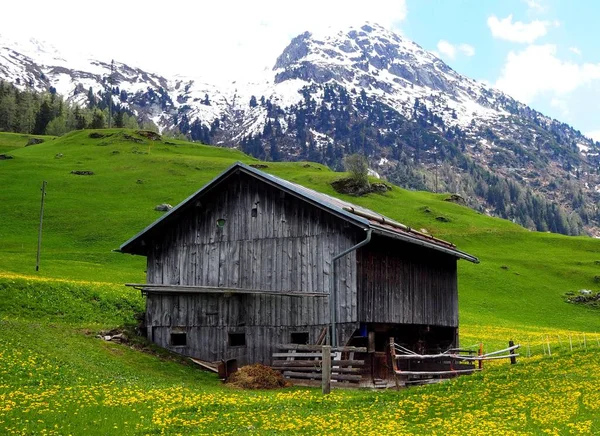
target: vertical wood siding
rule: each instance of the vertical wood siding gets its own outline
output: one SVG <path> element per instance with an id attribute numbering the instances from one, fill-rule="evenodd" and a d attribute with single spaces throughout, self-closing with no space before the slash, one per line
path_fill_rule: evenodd
<path id="1" fill-rule="evenodd" d="M 357 254 L 358 266 L 358 289 L 359 321 L 365 322 L 412 324 L 419 324 L 458 327 L 458 303 L 456 258 L 425 249 L 416 245 L 398 242 L 393 244 L 381 238 L 374 237 L 371 243 L 360 249 Z"/>
<path id="2" fill-rule="evenodd" d="M 259 290 L 330 293 L 331 261 L 333 256 L 355 244 L 363 235 L 343 220 L 247 175 L 242 174 L 232 177 L 202 198 L 201 203 L 190 206 L 172 226 L 155 235 L 148 254 L 147 283 L 198 286 L 229 287 Z M 161 346 L 169 347 L 170 328 L 187 328 L 188 345 L 175 351 L 210 360 L 245 356 L 248 362 L 256 361 L 267 362 L 266 356 L 278 342 L 290 342 L 290 331 L 310 331 L 310 337 L 314 342 L 323 326 L 329 323 L 328 298 L 251 295 L 171 295 L 149 294 L 146 317 L 149 337 Z M 354 329 L 358 318 L 356 256 L 354 252 L 338 261 L 338 323 L 351 326 L 340 330 L 340 340 L 345 341 Z M 228 347 L 227 335 L 233 328 L 246 332 L 246 347 Z M 226 220 L 222 229 L 216 225 L 219 219 Z"/>

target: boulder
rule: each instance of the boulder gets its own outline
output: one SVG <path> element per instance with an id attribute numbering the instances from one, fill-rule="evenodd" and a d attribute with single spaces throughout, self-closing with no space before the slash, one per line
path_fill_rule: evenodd
<path id="1" fill-rule="evenodd" d="M 168 211 L 172 209 L 173 207 L 172 205 L 165 203 L 164 203 L 156 206 L 155 206 L 154 210 L 159 211 Z"/>

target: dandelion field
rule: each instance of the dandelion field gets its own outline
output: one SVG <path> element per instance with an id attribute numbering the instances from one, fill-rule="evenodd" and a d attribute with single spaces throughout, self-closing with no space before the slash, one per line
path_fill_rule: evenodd
<path id="1" fill-rule="evenodd" d="M 563 302 L 562 295 L 582 289 L 599 289 L 595 277 L 600 275 L 598 240 L 529 232 L 509 222 L 487 217 L 444 200 L 444 195 L 394 190 L 388 194 L 349 199 L 417 228 L 424 228 L 457 244 L 462 249 L 480 257 L 481 265 L 459 263 L 460 334 L 463 347 L 483 342 L 487 350 L 503 348 L 510 339 L 522 345 L 517 365 L 488 362 L 483 372 L 440 384 L 395 391 L 336 390 L 324 397 L 318 389 L 290 388 L 274 391 L 240 391 L 223 385 L 215 376 L 173 356 L 104 341 L 95 337 L 100 331 L 136 323 L 136 315 L 145 308 L 139 292 L 123 287 L 121 283 L 144 281 L 144 260 L 109 251 L 160 215 L 152 207 L 161 202 L 176 204 L 235 160 L 252 160 L 238 152 L 174 141 L 175 147 L 157 143 L 131 144 L 117 140 L 98 145 L 83 130 L 27 148 L 19 147 L 21 138 L 0 133 L 0 149 L 7 146 L 16 159 L 0 162 L 0 182 L 4 188 L 0 205 L 0 379 L 0 434 L 30 435 L 129 434 L 466 434 L 600 434 L 600 311 Z M 328 183 L 337 175 L 314 163 L 308 168 L 293 163 L 269 164 L 269 172 L 333 195 Z M 34 273 L 39 188 L 42 178 L 49 180 L 41 272 Z M 81 179 L 69 174 L 72 169 L 95 170 L 96 176 Z M 434 219 L 438 214 L 450 218 L 446 223 Z M 424 215 L 423 206 L 434 212 Z"/>

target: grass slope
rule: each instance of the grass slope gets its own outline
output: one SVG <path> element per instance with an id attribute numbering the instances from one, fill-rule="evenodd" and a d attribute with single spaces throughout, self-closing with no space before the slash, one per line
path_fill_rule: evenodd
<path id="1" fill-rule="evenodd" d="M 0 183 L 3 189 L 0 211 L 4 223 L 0 228 L 0 270 L 31 275 L 34 271 L 38 224 L 41 180 L 48 180 L 45 211 L 42 260 L 40 276 L 115 283 L 138 282 L 144 279 L 145 258 L 117 254 L 111 251 L 161 215 L 153 206 L 162 203 L 177 204 L 235 161 L 250 162 L 254 160 L 236 150 L 211 147 L 178 141 L 152 141 L 134 132 L 114 129 L 97 131 L 106 137 L 93 139 L 90 131 L 80 131 L 37 145 L 13 150 L 14 159 L 0 162 Z M 433 234 L 451 240 L 462 249 L 481 257 L 480 266 L 459 261 L 460 305 L 462 321 L 467 324 L 528 325 L 594 331 L 598 328 L 597 312 L 564 303 L 561 297 L 564 292 L 598 287 L 593 278 L 600 275 L 598 240 L 530 232 L 507 221 L 488 217 L 444 200 L 448 195 L 406 191 L 395 187 L 385 195 L 375 194 L 363 198 L 341 197 L 373 209 L 418 229 L 425 228 Z M 332 195 L 336 195 L 329 183 L 340 175 L 320 165 L 297 163 L 269 163 L 268 172 Z M 12 141 L 14 135 L 0 134 L 0 145 Z M 75 170 L 94 171 L 92 176 L 73 175 Z M 444 216 L 448 222 L 436 220 Z"/>
<path id="2" fill-rule="evenodd" d="M 57 138 L 56 137 L 39 135 L 35 135 L 15 133 L 0 132 L 0 154 L 5 153 L 10 154 L 9 152 L 13 151 L 17 149 L 25 147 L 30 139 L 33 138 L 41 139 L 45 141 L 49 141 Z"/>
<path id="3" fill-rule="evenodd" d="M 598 386 L 600 370 L 600 344 L 594 333 L 600 329 L 598 311 L 564 303 L 561 294 L 583 288 L 598 289 L 594 277 L 600 275 L 598 240 L 530 232 L 509 222 L 488 217 L 444 200 L 446 195 L 400 190 L 360 198 L 342 197 L 454 242 L 462 249 L 480 257 L 481 265 L 459 262 L 461 340 L 465 346 L 483 340 L 488 348 L 503 345 L 511 338 L 524 344 L 534 357 L 524 359 L 514 368 L 496 364 L 484 373 L 445 384 L 398 392 L 336 392 L 325 399 L 315 390 L 294 388 L 276 392 L 241 392 L 222 387 L 214 377 L 160 355 L 150 355 L 94 338 L 95 331 L 135 322 L 136 314 L 143 310 L 143 300 L 136 291 L 123 288 L 122 282 L 144 280 L 145 259 L 110 252 L 161 215 L 153 206 L 164 202 L 177 204 L 235 161 L 254 161 L 238 151 L 175 141 L 153 141 L 138 133 L 116 129 L 98 131 L 102 138 L 92 138 L 89 131 L 81 131 L 25 148 L 10 134 L 0 133 L 0 150 L 9 148 L 15 159 L 0 161 L 0 183 L 3 188 L 0 211 L 0 432 L 10 434 L 272 433 L 368 433 L 444 434 L 474 431 L 480 434 L 522 433 L 587 434 L 600 431 Z M 320 165 L 299 163 L 268 163 L 267 172 L 335 196 L 329 183 L 340 176 Z M 41 272 L 34 273 L 41 180 L 48 180 Z M 94 171 L 92 176 L 73 175 L 74 170 Z M 552 357 L 545 357 L 548 341 L 552 346 Z M 569 337 L 576 351 L 570 352 Z"/>

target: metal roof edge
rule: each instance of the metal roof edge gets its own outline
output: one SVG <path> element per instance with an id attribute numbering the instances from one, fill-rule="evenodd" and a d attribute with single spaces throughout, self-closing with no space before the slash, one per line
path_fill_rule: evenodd
<path id="1" fill-rule="evenodd" d="M 376 225 L 371 224 L 371 227 L 375 233 L 384 236 L 423 246 L 429 248 L 451 255 L 455 257 L 463 259 L 476 264 L 481 263 L 478 258 L 460 250 L 451 248 L 418 238 L 414 237 L 409 234 L 403 234 L 396 232 L 394 232 Z"/>

